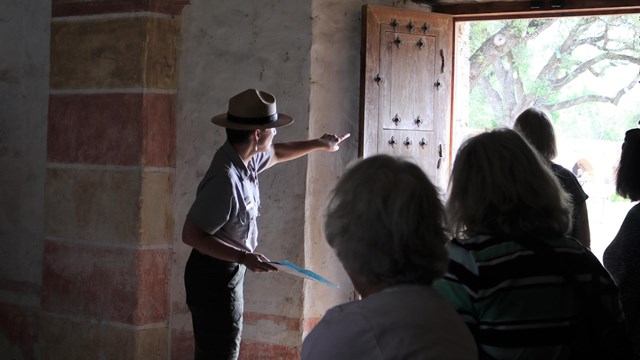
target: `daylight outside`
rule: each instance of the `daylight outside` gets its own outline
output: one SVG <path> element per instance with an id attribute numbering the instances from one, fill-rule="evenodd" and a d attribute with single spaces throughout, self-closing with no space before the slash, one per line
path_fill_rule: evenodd
<path id="1" fill-rule="evenodd" d="M 479 132 L 498 127 L 512 127 L 514 119 L 525 109 L 533 106 L 544 110 L 552 119 L 558 143 L 558 157 L 553 161 L 573 171 L 589 196 L 587 201 L 593 252 L 601 261 L 605 249 L 615 236 L 621 223 L 632 203 L 615 195 L 615 172 L 625 131 L 640 125 L 640 15 L 627 15 L 461 22 L 456 26 L 456 57 L 452 154 L 465 138 Z"/>

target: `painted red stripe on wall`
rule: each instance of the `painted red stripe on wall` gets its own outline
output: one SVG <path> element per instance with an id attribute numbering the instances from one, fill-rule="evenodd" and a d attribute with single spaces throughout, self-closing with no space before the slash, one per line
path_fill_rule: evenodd
<path id="1" fill-rule="evenodd" d="M 61 242 L 46 240 L 45 246 L 42 293 L 42 310 L 60 315 L 78 316 L 136 325 L 152 324 L 166 321 L 168 314 L 168 289 L 172 251 L 168 249 L 139 249 L 104 247 L 98 245 Z"/>
<path id="2" fill-rule="evenodd" d="M 47 157 L 48 162 L 133 166 L 138 165 L 164 167 L 174 167 L 175 161 L 175 94 L 132 94 L 115 93 L 111 94 L 50 94 L 48 132 Z"/>

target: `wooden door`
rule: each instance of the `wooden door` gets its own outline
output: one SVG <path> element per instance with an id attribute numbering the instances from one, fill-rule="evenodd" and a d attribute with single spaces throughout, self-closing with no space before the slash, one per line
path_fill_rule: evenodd
<path id="1" fill-rule="evenodd" d="M 394 8 L 365 5 L 363 9 L 363 24 L 360 121 L 360 156 L 364 157 L 379 153 L 413 157 L 435 183 L 442 188 L 446 185 L 448 173 L 448 161 L 444 161 L 449 141 L 451 111 L 453 42 L 453 16 Z"/>

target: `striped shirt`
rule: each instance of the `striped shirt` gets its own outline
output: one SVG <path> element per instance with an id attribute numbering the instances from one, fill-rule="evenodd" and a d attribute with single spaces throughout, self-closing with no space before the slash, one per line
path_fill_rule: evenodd
<path id="1" fill-rule="evenodd" d="M 454 307 L 462 317 L 474 336 L 482 358 L 493 359 L 564 359 L 577 358 L 576 348 L 587 351 L 594 331 L 589 328 L 611 327 L 619 331 L 624 321 L 620 307 L 617 289 L 610 276 L 591 252 L 572 239 L 561 237 L 537 241 L 540 246 L 525 246 L 520 242 L 486 236 L 478 236 L 462 240 L 453 239 L 448 245 L 450 260 L 448 273 L 433 285 Z M 587 320 L 587 314 L 602 314 L 601 321 Z M 589 296 L 597 292 L 599 296 Z"/>

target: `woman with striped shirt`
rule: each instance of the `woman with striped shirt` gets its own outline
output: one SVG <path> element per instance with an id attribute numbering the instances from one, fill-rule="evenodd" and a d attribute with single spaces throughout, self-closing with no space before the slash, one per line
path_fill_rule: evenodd
<path id="1" fill-rule="evenodd" d="M 589 250 L 566 236 L 571 226 L 571 204 L 568 196 L 542 158 L 518 133 L 508 129 L 500 129 L 478 135 L 466 141 L 459 150 L 453 167 L 446 210 L 455 237 L 448 245 L 450 261 L 448 271 L 434 286 L 454 306 L 474 335 L 481 357 L 486 359 L 627 359 L 629 347 L 623 329 L 623 318 L 616 286 L 607 272 Z"/>

